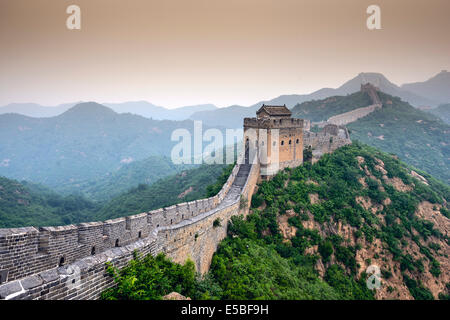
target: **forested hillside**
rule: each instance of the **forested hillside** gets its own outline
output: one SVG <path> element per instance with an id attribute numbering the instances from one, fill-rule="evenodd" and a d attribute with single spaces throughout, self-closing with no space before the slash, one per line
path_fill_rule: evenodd
<path id="1" fill-rule="evenodd" d="M 65 225 L 87 221 L 90 221 L 93 212 L 99 209 L 98 205 L 80 196 L 73 195 L 64 197 L 59 195 L 45 187 L 25 182 L 20 183 L 0 176 L 0 228 L 6 228 L 32 226 L 46 226 Z"/>
<path id="2" fill-rule="evenodd" d="M 172 176 L 164 178 L 151 185 L 142 184 L 114 198 L 103 207 L 95 216 L 95 220 L 105 220 L 135 214 L 144 212 L 184 202 L 200 199 L 218 192 L 230 174 L 233 165 L 228 166 L 222 165 L 204 165 L 191 170 L 187 170 Z"/>
<path id="3" fill-rule="evenodd" d="M 143 183 L 135 185 L 108 201 L 104 202 L 93 201 L 82 195 L 74 195 L 62 196 L 46 187 L 24 181 L 20 182 L 2 177 L 0 177 L 0 228 L 11 228 L 29 226 L 53 226 L 73 224 L 84 222 L 99 221 L 126 216 L 172 205 L 178 203 L 200 199 L 212 196 L 219 192 L 231 172 L 233 165 L 204 165 L 194 169 L 186 170 L 159 180 L 150 185 Z M 108 188 L 114 189 L 114 184 L 109 184 L 96 191 L 95 195 L 107 195 Z M 118 184 L 118 188 L 125 187 Z M 130 172 L 135 175 L 135 170 Z"/>
<path id="4" fill-rule="evenodd" d="M 402 101 L 398 98 L 381 93 L 378 93 L 383 103 L 383 108 L 378 110 L 359 120 L 348 125 L 350 132 L 351 138 L 364 142 L 386 152 L 394 153 L 407 163 L 423 170 L 440 179 L 450 185 L 450 126 L 434 116 L 414 108 L 407 103 Z"/>
<path id="5" fill-rule="evenodd" d="M 448 104 L 441 105 L 436 108 L 428 110 L 428 112 L 429 112 L 437 116 L 442 119 L 445 123 L 450 124 L 450 103 Z"/>
<path id="6" fill-rule="evenodd" d="M 252 200 L 252 210 L 246 220 L 238 217 L 233 218 L 228 230 L 229 236 L 222 241 L 213 259 L 210 271 L 204 278 L 196 278 L 191 261 L 182 268 L 161 257 L 150 257 L 132 262 L 130 266 L 117 274 L 118 287 L 105 292 L 103 299 L 158 299 L 174 290 L 195 299 L 213 298 L 220 299 L 448 299 L 450 287 L 449 248 L 450 216 L 449 210 L 450 188 L 429 175 L 412 169 L 393 156 L 358 143 L 340 148 L 334 153 L 325 155 L 314 165 L 307 163 L 294 169 L 286 169 L 269 181 L 262 182 Z M 369 290 L 366 283 L 369 266 L 379 266 L 381 283 L 377 290 Z M 156 281 L 146 282 L 150 274 Z"/>
<path id="7" fill-rule="evenodd" d="M 383 104 L 382 108 L 358 120 L 347 125 L 352 140 L 358 140 L 373 146 L 388 153 L 394 153 L 407 163 L 415 166 L 450 184 L 450 126 L 432 114 L 419 110 L 398 98 L 379 92 L 379 96 Z M 345 96 L 338 96 L 316 101 L 305 102 L 293 108 L 293 116 L 314 121 L 324 121 L 332 116 L 372 104 L 366 93 L 359 92 Z"/>
<path id="8" fill-rule="evenodd" d="M 372 104 L 372 101 L 367 93 L 361 91 L 345 96 L 335 96 L 322 100 L 315 100 L 309 101 L 296 105 L 292 110 L 293 116 L 299 118 L 307 119 L 316 122 L 325 121 L 332 116 L 350 111 L 358 108 L 365 107 Z"/>
<path id="9" fill-rule="evenodd" d="M 153 156 L 146 159 L 138 161 L 134 161 L 128 164 L 123 164 L 116 170 L 108 173 L 97 179 L 65 184 L 55 189 L 64 194 L 79 194 L 84 196 L 89 199 L 103 202 L 111 199 L 122 193 L 127 192 L 132 188 L 140 184 L 145 184 L 150 185 L 160 179 L 190 168 L 194 168 L 194 165 L 175 165 L 169 157 Z"/>

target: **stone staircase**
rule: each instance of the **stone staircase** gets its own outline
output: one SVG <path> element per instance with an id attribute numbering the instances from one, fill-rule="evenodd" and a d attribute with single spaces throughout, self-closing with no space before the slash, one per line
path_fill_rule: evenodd
<path id="1" fill-rule="evenodd" d="M 251 165 L 249 164 L 241 164 L 239 170 L 232 186 L 237 186 L 242 187 L 245 185 L 246 181 L 251 169 Z"/>
<path id="2" fill-rule="evenodd" d="M 230 188 L 227 194 L 222 202 L 218 207 L 222 207 L 226 206 L 235 201 L 240 197 L 243 187 L 244 187 L 251 169 L 252 165 L 250 164 L 241 164 L 238 172 L 235 178 L 233 183 Z"/>

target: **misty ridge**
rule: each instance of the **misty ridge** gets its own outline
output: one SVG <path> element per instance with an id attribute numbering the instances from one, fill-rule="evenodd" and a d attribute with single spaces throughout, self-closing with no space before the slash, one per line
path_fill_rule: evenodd
<path id="1" fill-rule="evenodd" d="M 117 113 L 130 113 L 157 120 L 174 120 L 179 121 L 188 119 L 199 120 L 209 120 L 210 124 L 221 122 L 220 125 L 230 127 L 240 127 L 242 123 L 236 123 L 230 114 L 237 113 L 235 118 L 253 116 L 255 111 L 263 104 L 284 105 L 292 109 L 296 104 L 311 100 L 323 99 L 331 96 L 346 95 L 359 91 L 361 84 L 369 82 L 378 87 L 381 91 L 398 97 L 416 107 L 424 107 L 435 108 L 440 105 L 450 103 L 450 72 L 444 70 L 428 80 L 421 82 L 407 83 L 399 86 L 391 82 L 383 75 L 379 73 L 361 73 L 346 82 L 336 89 L 328 88 L 323 88 L 309 94 L 298 94 L 282 95 L 273 99 L 260 101 L 250 106 L 235 105 L 227 107 L 219 108 L 213 104 L 204 104 L 187 106 L 171 109 L 156 105 L 146 101 L 131 101 L 119 103 L 102 102 L 101 104 L 110 108 Z M 0 114 L 15 113 L 38 118 L 58 116 L 83 101 L 78 102 L 66 103 L 55 106 L 44 106 L 34 103 L 13 103 L 0 107 Z"/>
<path id="2" fill-rule="evenodd" d="M 329 117 L 370 105 L 370 100 L 366 93 L 360 91 L 361 84 L 369 82 L 379 88 L 383 108 L 348 124 L 351 138 L 399 156 L 401 160 L 450 184 L 450 159 L 448 114 L 450 97 L 450 73 L 444 71 L 426 82 L 413 84 L 409 91 L 390 82 L 383 75 L 375 73 L 362 73 L 335 89 L 325 88 L 308 95 L 285 95 L 247 107 L 237 105 L 219 109 L 213 105 L 202 105 L 168 109 L 145 102 L 127 102 L 118 104 L 87 102 L 48 107 L 31 104 L 14 104 L 0 108 L 0 176 L 5 177 L 3 187 L 19 185 L 28 190 L 25 194 L 30 194 L 44 203 L 57 203 L 53 218 L 40 219 L 50 224 L 71 223 L 90 220 L 99 213 L 104 219 L 114 212 L 116 217 L 128 210 L 145 210 L 203 197 L 207 185 L 219 176 L 225 165 L 200 166 L 196 165 L 175 165 L 170 158 L 172 149 L 177 142 L 171 140 L 172 131 L 182 128 L 193 132 L 194 120 L 202 120 L 204 129 L 217 128 L 223 132 L 227 128 L 242 128 L 243 118 L 253 116 L 262 103 L 288 106 L 292 111 L 294 117 L 315 121 L 326 121 Z M 154 196 L 140 199 L 135 195 L 143 192 Z M 23 203 L 34 203 L 30 198 Z M 430 89 L 430 83 L 437 85 Z"/>
<path id="3" fill-rule="evenodd" d="M 79 187 L 98 180 L 109 179 L 129 164 L 152 159 L 156 167 L 167 162 L 175 142 L 170 140 L 171 133 L 178 128 L 192 129 L 194 120 L 201 120 L 206 128 L 242 128 L 243 117 L 253 117 L 260 104 L 285 105 L 293 110 L 294 116 L 314 121 L 326 121 L 329 117 L 354 109 L 367 106 L 369 102 L 368 98 L 359 92 L 361 84 L 369 82 L 375 85 L 383 93 L 396 97 L 416 108 L 411 108 L 398 116 L 407 122 L 404 126 L 415 127 L 422 120 L 428 119 L 432 115 L 420 113 L 421 108 L 448 122 L 448 104 L 450 100 L 450 72 L 443 71 L 427 81 L 408 84 L 399 87 L 378 73 L 361 73 L 336 89 L 324 88 L 307 95 L 284 95 L 246 107 L 236 106 L 221 108 L 208 104 L 169 109 L 143 101 L 138 102 L 108 103 L 99 104 L 95 102 L 71 104 L 67 103 L 54 107 L 46 107 L 33 104 L 12 104 L 0 108 L 0 132 L 3 139 L 0 150 L 0 175 L 21 180 L 28 180 L 66 191 L 75 191 L 71 186 Z M 443 141 L 425 141 L 415 139 L 408 144 L 423 143 L 425 148 L 437 153 L 438 163 L 431 162 L 424 168 L 429 170 L 435 165 L 444 169 L 448 168 L 448 157 L 445 150 L 448 141 L 445 129 L 441 129 Z M 388 127 L 380 127 L 381 123 L 376 123 L 376 129 L 363 133 L 378 137 L 383 136 L 384 140 L 376 139 L 371 143 L 377 145 L 397 140 L 405 134 L 397 123 L 391 129 L 399 132 L 388 140 L 389 134 L 375 134 L 380 130 L 387 131 Z M 166 174 L 177 173 L 177 166 L 170 162 L 163 170 L 151 170 L 149 163 L 141 165 L 153 172 L 145 177 L 138 182 L 151 183 Z M 341 96 L 336 103 L 319 101 L 333 96 Z M 369 144 L 369 137 L 359 134 L 358 138 Z M 415 158 L 415 152 L 405 152 L 404 157 Z M 421 137 L 433 135 L 436 130 L 421 133 Z M 399 149 L 383 146 L 390 153 Z M 406 121 L 414 115 L 418 120 Z M 410 160 L 415 166 L 420 162 Z M 309 101 L 310 105 L 303 105 Z"/>
<path id="4" fill-rule="evenodd" d="M 193 131 L 193 121 L 153 120 L 129 113 L 119 114 L 107 107 L 93 102 L 77 104 L 59 116 L 47 118 L 34 118 L 16 114 L 0 115 L 0 135 L 7 138 L 2 141 L 0 168 L 0 174 L 20 180 L 29 180 L 55 188 L 66 189 L 68 185 L 75 185 L 102 178 L 109 173 L 131 164 L 135 167 L 138 160 L 141 167 L 148 167 L 149 157 L 154 165 L 153 171 L 156 178 L 168 173 L 176 172 L 176 167 L 170 159 L 171 152 L 177 141 L 171 141 L 172 132 L 178 129 Z M 166 163 L 166 167 L 158 167 L 160 163 Z M 153 180 L 147 177 L 148 182 Z M 204 126 L 205 131 L 209 128 Z"/>

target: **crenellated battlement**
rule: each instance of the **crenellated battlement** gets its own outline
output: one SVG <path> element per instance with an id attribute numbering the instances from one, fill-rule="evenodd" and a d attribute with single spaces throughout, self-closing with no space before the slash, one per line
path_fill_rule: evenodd
<path id="1" fill-rule="evenodd" d="M 322 155 L 326 153 L 330 153 L 343 146 L 351 143 L 351 141 L 347 127 L 333 124 L 326 124 L 321 131 L 317 132 L 313 132 L 305 130 L 303 133 L 304 145 L 305 148 L 311 148 L 312 153 L 313 157 L 312 161 L 314 162 L 318 160 Z"/>
<path id="2" fill-rule="evenodd" d="M 153 230 L 178 224 L 185 220 L 209 211 L 218 206 L 225 197 L 229 190 L 240 167 L 236 165 L 227 181 L 217 195 L 213 197 L 178 204 L 171 206 L 134 215 L 98 222 L 88 222 L 75 225 L 44 227 L 37 228 L 33 227 L 0 229 L 0 265 L 1 283 L 7 282 L 26 277 L 45 270 L 70 264 L 80 259 L 98 254 L 112 248 L 125 246 L 149 236 Z"/>
<path id="3" fill-rule="evenodd" d="M 36 228 L 32 227 L 7 229 L 0 229 L 0 273 L 6 282 L 0 285 L 0 299 L 96 299 L 102 291 L 114 284 L 111 277 L 105 274 L 105 263 L 109 262 L 118 267 L 123 267 L 132 259 L 135 249 L 143 255 L 163 252 L 177 262 L 183 262 L 188 258 L 193 259 L 199 272 L 206 272 L 219 242 L 225 237 L 228 220 L 234 215 L 247 212 L 248 207 L 241 209 L 240 196 L 251 197 L 259 176 L 259 165 L 254 165 L 249 168 L 236 165 L 220 192 L 214 197 L 183 203 L 135 215 L 99 222 L 91 222 L 74 225 Z M 220 227 L 214 227 L 213 222 L 218 219 L 223 222 Z M 237 176 L 245 176 L 245 184 L 240 180 Z"/>
<path id="4" fill-rule="evenodd" d="M 303 128 L 304 123 L 304 119 L 294 118 L 282 118 L 278 119 L 266 118 L 244 118 L 244 127 L 249 128 L 277 129 L 288 128 L 299 128 L 297 127 Z"/>

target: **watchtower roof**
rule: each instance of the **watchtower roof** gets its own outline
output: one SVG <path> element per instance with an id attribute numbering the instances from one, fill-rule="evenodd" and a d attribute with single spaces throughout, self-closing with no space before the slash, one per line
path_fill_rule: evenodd
<path id="1" fill-rule="evenodd" d="M 289 118 L 292 114 L 292 113 L 286 106 L 286 105 L 281 106 L 271 105 L 267 105 L 263 104 L 261 108 L 256 112 L 257 115 L 261 113 L 261 112 L 265 112 L 270 116 L 289 116 Z"/>

